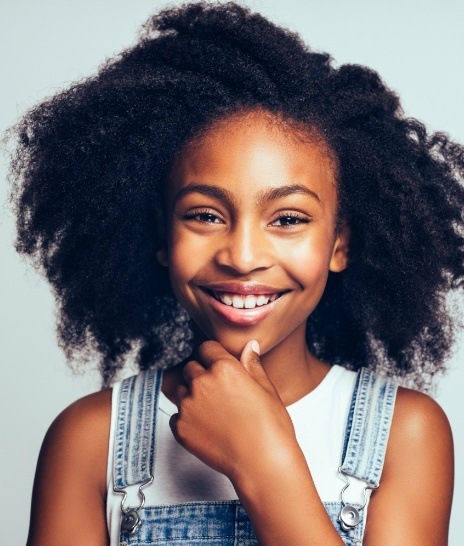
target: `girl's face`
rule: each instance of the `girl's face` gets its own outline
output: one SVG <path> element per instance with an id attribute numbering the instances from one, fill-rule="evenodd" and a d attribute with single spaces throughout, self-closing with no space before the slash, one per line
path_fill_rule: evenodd
<path id="1" fill-rule="evenodd" d="M 307 318 L 317 305 L 324 291 L 329 270 L 340 271 L 346 267 L 348 239 L 347 227 L 335 233 L 337 196 L 334 164 L 321 142 L 283 126 L 261 111 L 246 115 L 237 115 L 217 123 L 193 145 L 187 147 L 176 161 L 171 172 L 167 201 L 170 223 L 168 227 L 167 248 L 158 253 L 159 260 L 169 268 L 171 284 L 176 296 L 208 339 L 216 340 L 237 357 L 248 340 L 258 339 L 263 354 L 285 341 L 294 343 L 299 336 L 304 341 Z"/>

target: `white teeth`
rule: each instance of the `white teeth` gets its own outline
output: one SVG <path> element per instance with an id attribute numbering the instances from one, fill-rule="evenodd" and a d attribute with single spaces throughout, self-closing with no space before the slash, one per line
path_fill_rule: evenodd
<path id="1" fill-rule="evenodd" d="M 257 299 L 255 296 L 251 295 L 247 295 L 245 298 L 245 308 L 250 309 L 255 308 L 257 303 Z"/>
<path id="2" fill-rule="evenodd" d="M 233 299 L 229 296 L 226 294 L 224 294 L 224 295 L 220 297 L 221 302 L 229 306 L 231 306 L 233 303 Z"/>
<path id="3" fill-rule="evenodd" d="M 279 297 L 278 293 L 270 295 L 266 295 L 262 294 L 258 295 L 242 295 L 218 292 L 214 292 L 215 297 L 224 304 L 239 309 L 252 309 L 256 307 L 265 305 L 274 301 Z"/>
<path id="4" fill-rule="evenodd" d="M 240 296 L 234 296 L 233 299 L 233 304 L 232 302 L 233 307 L 238 308 L 244 308 L 245 306 L 244 298 Z"/>

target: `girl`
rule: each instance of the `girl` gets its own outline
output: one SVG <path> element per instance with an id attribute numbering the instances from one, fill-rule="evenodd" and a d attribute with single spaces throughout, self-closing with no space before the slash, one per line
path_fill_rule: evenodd
<path id="1" fill-rule="evenodd" d="M 213 5 L 198 3 L 163 12 L 150 20 L 139 43 L 105 65 L 98 74 L 33 109 L 17 127 L 18 147 L 12 169 L 18 217 L 18 250 L 33 257 L 52 283 L 59 301 L 61 342 L 68 356 L 87 350 L 99 353 L 104 387 L 108 387 L 133 349 L 142 373 L 74 403 L 57 418 L 46 436 L 38 464 L 28 545 L 170 544 L 376 544 L 446 544 L 453 480 L 452 441 L 446 416 L 428 396 L 396 385 L 395 376 L 426 390 L 433 373 L 442 370 L 454 337 L 443 294 L 463 282 L 463 149 L 440 134 L 428 135 L 419 121 L 403 118 L 398 100 L 374 72 L 359 66 L 332 67 L 329 56 L 310 52 L 296 36 L 235 4 Z"/>

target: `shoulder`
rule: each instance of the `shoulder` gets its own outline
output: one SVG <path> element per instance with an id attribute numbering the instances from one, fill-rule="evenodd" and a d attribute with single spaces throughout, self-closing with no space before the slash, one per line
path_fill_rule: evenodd
<path id="1" fill-rule="evenodd" d="M 28 545 L 82 544 L 95 545 L 107 544 L 107 535 L 105 515 L 107 458 L 111 417 L 111 390 L 105 390 L 85 397 L 75 402 L 61 412 L 51 425 L 45 436 L 39 457 L 34 484 Z"/>
<path id="2" fill-rule="evenodd" d="M 445 413 L 438 403 L 431 397 L 423 393 L 399 386 L 397 394 L 390 438 L 389 443 L 392 443 L 392 449 L 398 448 L 405 443 L 425 447 L 431 447 L 438 442 L 442 443 L 442 448 L 452 448 L 452 435 L 449 422 Z"/>
<path id="3" fill-rule="evenodd" d="M 111 388 L 90 394 L 74 402 L 58 415 L 51 425 L 45 437 L 43 447 L 48 453 L 48 458 L 51 464 L 65 464 L 68 468 L 70 464 L 83 475 L 87 476 L 97 487 L 102 497 L 106 497 L 106 473 L 111 417 Z"/>
<path id="4" fill-rule="evenodd" d="M 45 437 L 42 450 L 47 452 L 49 460 L 58 463 L 72 460 L 76 464 L 83 470 L 94 473 L 104 465 L 105 471 L 102 478 L 105 477 L 111 415 L 111 388 L 86 396 L 74 402 L 58 415 L 51 425 Z"/>
<path id="5" fill-rule="evenodd" d="M 398 473 L 402 469 L 410 475 L 414 472 L 409 465 L 413 463 L 416 469 L 429 474 L 436 472 L 439 467 L 442 479 L 446 478 L 445 474 L 448 474 L 448 479 L 453 471 L 453 440 L 450 424 L 444 411 L 436 401 L 426 394 L 399 386 L 397 394 L 384 468 L 385 478 L 392 472 Z"/>
<path id="6" fill-rule="evenodd" d="M 50 427 L 50 431 L 61 428 L 69 423 L 76 423 L 83 424 L 90 420 L 89 424 L 96 425 L 108 424 L 111 416 L 111 403 L 112 389 L 104 389 L 104 390 L 93 393 L 83 397 L 72 403 L 57 416 Z"/>

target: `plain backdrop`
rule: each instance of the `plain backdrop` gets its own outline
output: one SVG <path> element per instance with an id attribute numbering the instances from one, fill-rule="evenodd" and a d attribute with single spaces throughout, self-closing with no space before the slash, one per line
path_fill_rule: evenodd
<path id="1" fill-rule="evenodd" d="M 464 40 L 464 1 L 452 0 L 414 2 L 410 0 L 327 0 L 323 2 L 288 0 L 252 0 L 248 4 L 276 22 L 299 32 L 314 49 L 331 52 L 337 63 L 349 62 L 369 65 L 380 72 L 386 82 L 401 95 L 406 113 L 425 121 L 430 129 L 444 130 L 457 140 L 464 142 L 464 79 L 463 72 Z M 6 205 L 6 159 L 2 159 L 1 172 L 0 247 L 0 336 L 1 388 L 0 405 L 0 482 L 2 501 L 0 520 L 2 544 L 13 546 L 24 544 L 27 533 L 31 492 L 36 460 L 45 431 L 56 415 L 76 398 L 99 388 L 99 379 L 94 369 L 73 377 L 55 340 L 54 301 L 47 285 L 13 250 L 14 221 Z M 1 73 L 0 127 L 1 133 L 29 107 L 81 77 L 91 74 L 106 58 L 134 42 L 138 29 L 147 17 L 168 4 L 153 0 L 40 0 L 0 0 L 0 59 Z M 464 352 L 464 333 L 462 333 L 449 363 L 450 371 L 440 382 L 436 397 L 450 418 L 455 437 L 457 473 L 450 539 L 451 546 L 462 545 L 462 523 L 464 519 L 464 428 L 463 424 Z M 430 483 L 430 495 L 434 496 L 434 484 Z"/>

